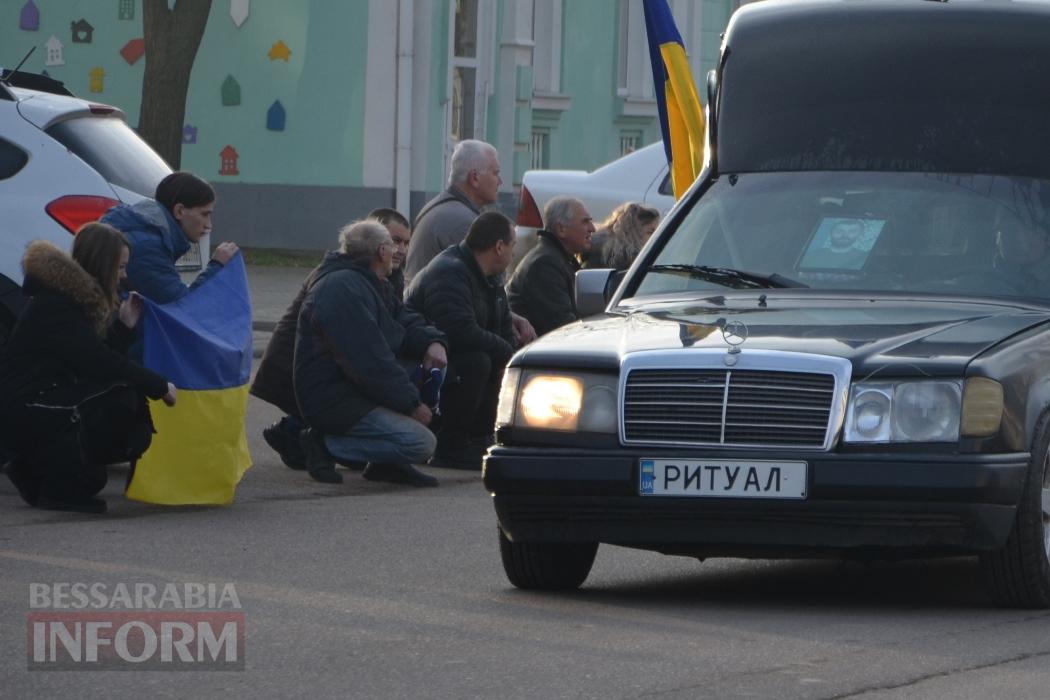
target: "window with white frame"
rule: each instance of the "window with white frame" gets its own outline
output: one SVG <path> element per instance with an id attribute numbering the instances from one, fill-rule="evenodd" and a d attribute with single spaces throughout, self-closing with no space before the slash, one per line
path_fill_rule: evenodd
<path id="1" fill-rule="evenodd" d="M 549 132 L 544 129 L 532 130 L 530 149 L 530 169 L 536 170 L 549 168 Z"/>
<path id="2" fill-rule="evenodd" d="M 456 0 L 453 7 L 451 32 L 452 36 L 450 61 L 451 67 L 451 111 L 449 129 L 450 138 L 455 141 L 476 137 L 475 118 L 477 93 L 478 53 L 478 0 Z"/>
<path id="3" fill-rule="evenodd" d="M 534 92 L 540 95 L 559 95 L 561 89 L 562 0 L 534 0 L 533 9 L 533 39 L 534 43 L 533 56 Z"/>
<path id="4" fill-rule="evenodd" d="M 652 72 L 649 57 L 642 0 L 619 0 L 619 30 L 617 52 L 617 95 L 631 101 L 650 101 L 654 99 L 652 80 Z"/>
<path id="5" fill-rule="evenodd" d="M 639 146 L 641 139 L 641 133 L 637 131 L 624 131 L 620 133 L 620 144 L 619 151 L 621 156 L 634 152 Z"/>

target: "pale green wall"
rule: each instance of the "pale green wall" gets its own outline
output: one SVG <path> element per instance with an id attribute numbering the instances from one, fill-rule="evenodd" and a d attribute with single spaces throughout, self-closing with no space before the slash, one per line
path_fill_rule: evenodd
<path id="1" fill-rule="evenodd" d="M 368 5 L 364 0 L 337 2 L 329 0 L 254 0 L 248 20 L 238 29 L 229 17 L 229 2 L 216 0 L 193 68 L 185 120 L 199 128 L 197 144 L 184 144 L 182 166 L 214 181 L 274 184 L 361 186 L 362 169 Z M 117 0 L 35 0 L 42 16 L 39 32 L 18 30 L 18 16 L 24 0 L 0 0 L 0 63 L 12 67 L 33 43 L 39 46 L 26 68 L 36 71 L 44 69 L 44 43 L 54 33 L 64 44 L 65 66 L 46 67 L 52 76 L 65 82 L 75 94 L 122 107 L 132 125 L 137 124 L 144 60 L 130 67 L 117 52 L 130 39 L 142 36 L 141 0 L 137 1 L 134 21 L 117 20 Z M 219 153 L 229 143 L 239 154 L 239 177 L 219 176 Z M 229 73 L 241 84 L 241 106 L 222 107 L 220 86 Z M 92 44 L 73 44 L 68 24 L 82 17 L 95 27 Z M 287 112 L 284 132 L 266 130 L 266 111 L 279 99 Z M 100 64 L 106 72 L 104 93 L 88 92 L 88 70 Z M 280 39 L 292 49 L 289 61 L 271 61 L 266 53 Z"/>

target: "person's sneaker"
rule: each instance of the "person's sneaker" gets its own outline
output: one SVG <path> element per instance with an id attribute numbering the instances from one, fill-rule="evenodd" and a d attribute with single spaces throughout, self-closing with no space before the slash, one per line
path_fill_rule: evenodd
<path id="1" fill-rule="evenodd" d="M 322 434 L 312 429 L 307 429 L 300 432 L 300 445 L 305 458 L 305 466 L 311 478 L 318 482 L 334 484 L 343 483 L 343 476 L 336 471 L 334 462 L 324 446 Z"/>
<path id="2" fill-rule="evenodd" d="M 281 420 L 262 430 L 263 438 L 274 451 L 278 453 L 283 463 L 288 467 L 294 470 L 302 470 L 306 468 L 306 459 L 298 440 L 291 440 L 289 434 L 283 427 Z"/>
<path id="3" fill-rule="evenodd" d="M 378 463 L 368 463 L 362 475 L 366 479 L 372 481 L 378 481 L 410 485 L 416 487 L 436 487 L 439 483 L 437 479 L 417 469 L 412 464 Z"/>
<path id="4" fill-rule="evenodd" d="M 449 448 L 439 444 L 433 456 L 428 463 L 431 466 L 450 469 L 471 470 L 480 470 L 482 465 L 482 458 L 487 450 L 487 446 L 472 444 L 458 446 Z"/>
<path id="5" fill-rule="evenodd" d="M 344 467 L 351 471 L 360 472 L 365 469 L 368 463 L 364 461 L 345 460 L 333 456 L 333 459 L 336 464 Z"/>

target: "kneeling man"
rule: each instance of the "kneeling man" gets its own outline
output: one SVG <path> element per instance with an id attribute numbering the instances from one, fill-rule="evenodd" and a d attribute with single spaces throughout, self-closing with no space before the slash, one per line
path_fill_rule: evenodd
<path id="1" fill-rule="evenodd" d="M 366 479 L 433 487 L 438 481 L 411 466 L 429 460 L 437 442 L 428 428 L 432 414 L 406 370 L 422 364 L 425 370 L 446 367 L 445 335 L 400 304 L 388 305 L 390 276 L 395 247 L 388 230 L 376 221 L 361 221 L 346 226 L 340 233 L 341 254 L 331 261 L 334 268 L 318 278 L 304 299 L 297 324 L 293 378 L 296 401 L 310 430 L 303 433 L 306 467 L 316 480 L 337 483 L 343 479 L 335 470 L 332 458 L 349 462 L 369 462 L 363 475 Z"/>
<path id="2" fill-rule="evenodd" d="M 506 295 L 502 285 L 502 274 L 511 263 L 516 238 L 511 221 L 498 212 L 487 212 L 477 216 L 461 244 L 448 248 L 435 258 L 412 280 L 407 293 L 407 305 L 420 313 L 446 335 L 449 345 L 449 374 L 440 396 L 441 421 L 436 452 L 431 465 L 479 469 L 481 456 L 492 440 L 499 389 L 504 369 L 519 343 L 514 331 Z"/>

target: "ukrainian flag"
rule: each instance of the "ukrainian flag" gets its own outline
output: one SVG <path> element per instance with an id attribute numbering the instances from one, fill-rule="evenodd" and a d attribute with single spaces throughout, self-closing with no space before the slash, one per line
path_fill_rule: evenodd
<path id="1" fill-rule="evenodd" d="M 126 495 L 130 499 L 168 505 L 199 504 L 230 504 L 233 500 L 236 486 L 251 463 L 245 431 L 245 421 L 252 356 L 251 306 L 244 261 L 239 252 L 224 268 L 176 302 L 159 306 L 145 299 L 143 313 L 144 365 L 166 376 L 178 389 L 176 406 L 169 408 L 159 401 L 152 402 L 151 411 L 156 430 L 151 447 L 138 462 Z"/>
<path id="2" fill-rule="evenodd" d="M 666 156 L 671 170 L 672 184 L 676 199 L 681 197 L 696 179 L 702 167 L 704 154 L 705 121 L 683 43 L 666 0 L 644 0 L 644 12 L 658 109 Z"/>

